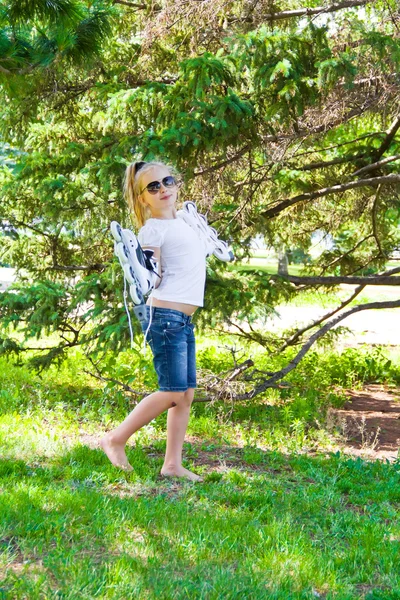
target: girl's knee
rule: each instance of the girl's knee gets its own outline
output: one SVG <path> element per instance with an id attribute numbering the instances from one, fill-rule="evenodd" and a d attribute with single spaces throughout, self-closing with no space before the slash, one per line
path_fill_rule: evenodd
<path id="1" fill-rule="evenodd" d="M 193 388 L 188 388 L 185 393 L 184 391 L 185 397 L 185 403 L 189 405 L 189 407 L 192 403 L 194 398 L 194 394 L 195 390 Z"/>
<path id="2" fill-rule="evenodd" d="M 177 392 L 169 392 L 169 393 L 171 400 L 171 406 L 172 408 L 176 406 L 182 406 L 185 402 L 185 391 L 181 391 Z"/>
<path id="3" fill-rule="evenodd" d="M 171 402 L 171 407 L 178 406 L 176 405 L 183 406 L 191 406 L 194 396 L 194 389 L 189 388 L 185 391 L 179 392 L 170 392 Z"/>

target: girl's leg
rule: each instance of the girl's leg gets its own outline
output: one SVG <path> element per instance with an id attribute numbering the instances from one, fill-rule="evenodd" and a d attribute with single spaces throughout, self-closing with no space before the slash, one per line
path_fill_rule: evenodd
<path id="1" fill-rule="evenodd" d="M 186 477 L 193 481 L 202 480 L 199 476 L 182 467 L 182 450 L 187 427 L 189 418 L 190 410 L 194 395 L 194 388 L 189 388 L 185 393 L 184 401 L 179 403 L 168 411 L 167 424 L 167 448 L 163 466 L 161 470 L 161 474 L 167 476 L 181 476 Z"/>
<path id="2" fill-rule="evenodd" d="M 175 408 L 182 405 L 185 392 L 168 392 L 159 391 L 151 394 L 142 400 L 119 426 L 104 436 L 100 442 L 100 445 L 112 463 L 126 470 L 132 470 L 125 453 L 125 445 L 130 436 L 167 409 L 173 407 Z"/>

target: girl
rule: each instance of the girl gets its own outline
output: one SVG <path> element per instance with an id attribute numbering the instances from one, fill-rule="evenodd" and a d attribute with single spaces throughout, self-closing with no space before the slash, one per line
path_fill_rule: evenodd
<path id="1" fill-rule="evenodd" d="M 182 450 L 196 383 L 196 366 L 194 328 L 191 317 L 198 307 L 203 305 L 206 270 L 206 249 L 203 242 L 183 219 L 177 218 L 175 205 L 178 193 L 178 184 L 169 167 L 159 162 L 140 162 L 129 165 L 126 171 L 124 185 L 124 196 L 140 228 L 138 238 L 143 250 L 153 252 L 152 259 L 157 261 L 159 278 L 147 301 L 145 318 L 141 323 L 142 331 L 146 333 L 153 355 L 153 362 L 158 378 L 159 390 L 144 398 L 118 427 L 103 437 L 100 444 L 112 463 L 125 470 L 132 470 L 125 452 L 126 441 L 138 430 L 167 409 L 167 444 L 165 457 L 161 472 L 163 476 L 185 477 L 192 481 L 200 481 L 200 477 L 182 466 Z"/>

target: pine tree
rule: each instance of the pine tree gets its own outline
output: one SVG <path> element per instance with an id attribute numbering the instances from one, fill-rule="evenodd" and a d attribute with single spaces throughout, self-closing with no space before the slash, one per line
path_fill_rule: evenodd
<path id="1" fill-rule="evenodd" d="M 255 269 L 247 272 L 210 261 L 206 306 L 199 316 L 198 326 L 233 321 L 238 315 L 253 322 L 281 300 L 301 292 L 303 285 L 336 285 L 350 277 L 379 276 L 399 244 L 399 69 L 400 65 L 399 14 L 395 2 L 361 1 L 319 9 L 319 14 L 295 14 L 261 1 L 254 12 L 246 3 L 219 1 L 208 7 L 196 2 L 165 2 L 159 5 L 119 2 L 87 3 L 64 0 L 51 2 L 2 3 L 0 57 L 3 154 L 1 174 L 2 198 L 0 217 L 4 231 L 15 232 L 2 238 L 1 260 L 18 268 L 19 282 L 0 297 L 0 314 L 4 327 L 18 326 L 26 338 L 21 343 L 6 328 L 0 351 L 23 353 L 31 339 L 55 330 L 64 340 L 55 348 L 37 352 L 32 362 L 39 370 L 62 358 L 69 347 L 81 344 L 89 355 L 108 349 L 117 352 L 127 347 L 129 334 L 122 302 L 122 283 L 108 231 L 111 219 L 131 225 L 120 191 L 125 166 L 132 160 L 160 158 L 174 165 L 183 176 L 185 197 L 195 200 L 224 235 L 232 241 L 237 256 L 248 256 L 251 239 L 260 233 L 271 246 L 308 250 L 312 232 L 321 231 L 333 239 L 333 246 L 307 268 L 306 279 L 268 277 Z M 300 340 L 306 333 L 288 335 L 287 345 L 256 330 L 247 336 L 275 352 Z"/>

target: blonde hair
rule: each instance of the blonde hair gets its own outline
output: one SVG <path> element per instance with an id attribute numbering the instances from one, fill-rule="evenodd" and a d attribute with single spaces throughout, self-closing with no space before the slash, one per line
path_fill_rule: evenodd
<path id="1" fill-rule="evenodd" d="M 163 167 L 169 170 L 171 174 L 177 177 L 178 175 L 174 168 L 161 162 L 148 162 L 140 161 L 129 164 L 126 169 L 123 184 L 123 193 L 130 212 L 139 228 L 143 226 L 147 219 L 151 217 L 150 209 L 145 205 L 139 201 L 138 196 L 140 196 L 142 175 L 153 167 Z"/>

